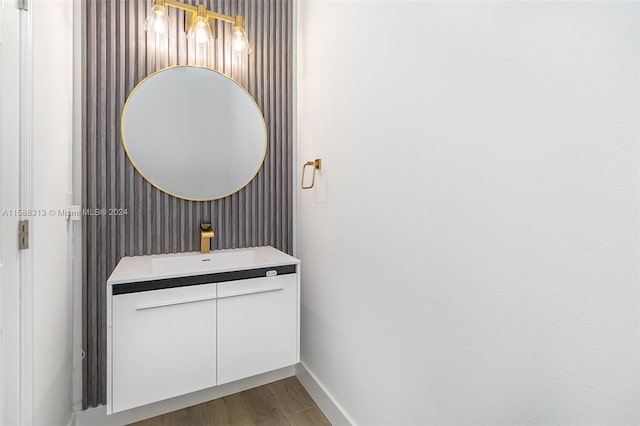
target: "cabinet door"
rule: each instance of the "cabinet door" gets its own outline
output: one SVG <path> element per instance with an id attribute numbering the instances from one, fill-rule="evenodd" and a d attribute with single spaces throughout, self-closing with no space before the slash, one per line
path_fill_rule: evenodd
<path id="1" fill-rule="evenodd" d="M 120 411 L 210 387 L 216 385 L 216 283 L 141 292 L 112 296 L 112 402 L 113 412 Z"/>
<path id="2" fill-rule="evenodd" d="M 218 284 L 218 385 L 294 364 L 297 362 L 297 277 L 295 273 L 281 276 L 251 279 Z"/>

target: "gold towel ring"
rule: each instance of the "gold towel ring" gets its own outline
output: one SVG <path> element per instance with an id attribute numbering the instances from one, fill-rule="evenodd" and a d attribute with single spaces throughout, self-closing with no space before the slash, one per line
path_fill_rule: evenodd
<path id="1" fill-rule="evenodd" d="M 314 187 L 315 181 L 316 170 L 320 169 L 321 167 L 321 159 L 317 159 L 315 160 L 306 162 L 303 166 L 301 184 L 302 189 L 310 189 Z M 309 186 L 305 186 L 304 181 L 305 183 L 305 173 L 307 166 L 311 166 L 313 167 L 313 171 L 311 183 Z"/>

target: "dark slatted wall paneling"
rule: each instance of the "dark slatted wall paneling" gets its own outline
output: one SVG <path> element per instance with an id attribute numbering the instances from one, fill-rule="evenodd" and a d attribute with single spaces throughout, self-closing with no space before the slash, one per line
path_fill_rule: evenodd
<path id="1" fill-rule="evenodd" d="M 199 223 L 211 220 L 217 234 L 211 246 L 218 249 L 270 245 L 289 253 L 292 249 L 292 4 L 293 0 L 204 0 L 208 9 L 230 15 L 244 15 L 253 53 L 239 65 L 230 59 L 231 25 L 215 24 L 216 41 L 207 58 L 193 49 L 184 38 L 182 11 L 170 9 L 172 33 L 168 39 L 158 41 L 142 29 L 150 1 L 138 0 L 91 0 L 82 3 L 83 61 L 83 205 L 89 209 L 126 209 L 127 214 L 119 216 L 83 215 L 83 342 L 85 353 L 83 368 L 83 407 L 92 407 L 106 402 L 106 280 L 121 256 L 191 251 L 199 250 Z M 161 192 L 145 181 L 134 169 L 126 157 L 121 141 L 120 118 L 123 105 L 129 93 L 142 78 L 158 69 L 179 64 L 205 65 L 229 75 L 246 87 L 262 109 L 268 128 L 268 149 L 263 168 L 249 185 L 233 196 L 210 202 L 195 202 L 178 199 Z"/>

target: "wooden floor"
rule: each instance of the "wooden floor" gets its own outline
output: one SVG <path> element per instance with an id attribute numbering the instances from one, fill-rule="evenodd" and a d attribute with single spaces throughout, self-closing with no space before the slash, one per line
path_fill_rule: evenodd
<path id="1" fill-rule="evenodd" d="M 201 426 L 234 425 L 242 426 L 246 425 L 301 426 L 331 426 L 328 421 L 295 376 L 201 404 L 135 423 L 134 426 Z"/>

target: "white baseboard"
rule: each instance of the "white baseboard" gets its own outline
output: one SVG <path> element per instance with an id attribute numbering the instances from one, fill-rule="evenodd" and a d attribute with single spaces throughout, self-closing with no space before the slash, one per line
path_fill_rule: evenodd
<path id="1" fill-rule="evenodd" d="M 105 405 L 74 413 L 74 419 L 70 426 L 120 426 L 160 415 L 209 401 L 289 377 L 293 376 L 296 370 L 294 366 L 291 366 L 241 380 L 155 403 L 107 416 Z"/>
<path id="2" fill-rule="evenodd" d="M 308 368 L 304 363 L 296 364 L 296 376 L 300 382 L 316 403 L 325 416 L 333 426 L 351 426 L 356 424 L 324 386 Z"/>

